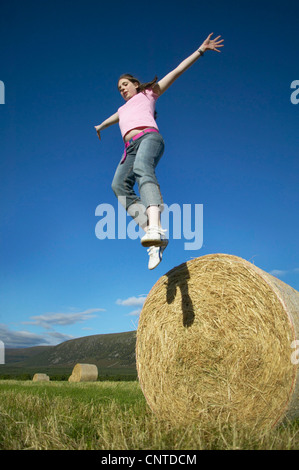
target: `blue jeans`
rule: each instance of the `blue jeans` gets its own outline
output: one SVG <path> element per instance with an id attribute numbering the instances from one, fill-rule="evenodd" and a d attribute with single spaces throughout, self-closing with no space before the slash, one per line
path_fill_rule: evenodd
<path id="1" fill-rule="evenodd" d="M 134 141 L 127 148 L 126 152 L 127 156 L 123 163 L 119 163 L 114 176 L 112 184 L 112 189 L 119 201 L 125 208 L 126 210 L 141 227 L 145 227 L 147 223 L 146 209 L 150 206 L 163 206 L 163 201 L 160 190 L 160 187 L 155 174 L 155 169 L 164 151 L 164 141 L 162 137 L 159 133 L 154 132 L 145 134 Z M 134 186 L 137 181 L 140 197 L 137 196 L 134 190 Z"/>

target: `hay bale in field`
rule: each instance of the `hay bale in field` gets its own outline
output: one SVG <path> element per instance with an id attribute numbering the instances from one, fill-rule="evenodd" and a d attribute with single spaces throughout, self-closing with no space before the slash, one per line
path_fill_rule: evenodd
<path id="1" fill-rule="evenodd" d="M 35 382 L 43 382 L 47 381 L 46 382 L 50 381 L 50 380 L 49 376 L 43 373 L 38 373 L 34 374 L 32 381 L 33 380 Z"/>
<path id="2" fill-rule="evenodd" d="M 299 292 L 286 284 L 241 258 L 232 255 L 214 254 L 194 259 L 176 267 L 160 278 L 149 293 L 141 313 L 137 332 L 136 361 L 140 384 L 149 406 L 159 417 L 177 425 L 187 424 L 193 421 L 207 422 L 213 420 L 263 426 L 273 426 L 286 418 L 292 419 L 299 416 L 299 384 L 298 361 L 294 360 L 294 348 L 299 346 Z"/>
<path id="3" fill-rule="evenodd" d="M 90 382 L 97 381 L 98 375 L 98 370 L 96 365 L 90 364 L 76 364 L 73 370 L 71 375 L 68 380 L 70 382 Z"/>

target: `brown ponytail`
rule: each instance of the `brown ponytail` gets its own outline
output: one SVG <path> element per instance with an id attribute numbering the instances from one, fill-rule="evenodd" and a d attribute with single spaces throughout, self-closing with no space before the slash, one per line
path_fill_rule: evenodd
<path id="1" fill-rule="evenodd" d="M 124 74 L 120 76 L 118 81 L 126 78 L 133 83 L 137 83 L 138 85 L 137 92 L 143 92 L 147 89 L 151 88 L 154 86 L 158 79 L 157 75 L 152 81 L 144 83 L 141 83 L 137 78 L 130 74 Z"/>

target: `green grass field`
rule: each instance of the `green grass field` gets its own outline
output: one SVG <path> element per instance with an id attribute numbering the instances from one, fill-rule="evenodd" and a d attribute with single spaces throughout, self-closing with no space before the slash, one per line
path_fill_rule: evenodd
<path id="1" fill-rule="evenodd" d="M 283 425 L 271 431 L 263 432 L 253 429 L 239 428 L 213 424 L 208 428 L 195 424 L 182 428 L 174 428 L 166 423 L 160 422 L 147 405 L 138 382 L 113 382 L 77 383 L 60 382 L 36 383 L 28 381 L 1 380 L 0 385 L 0 450 L 170 450 L 202 450 L 265 449 L 276 450 L 299 449 L 299 421 Z"/>

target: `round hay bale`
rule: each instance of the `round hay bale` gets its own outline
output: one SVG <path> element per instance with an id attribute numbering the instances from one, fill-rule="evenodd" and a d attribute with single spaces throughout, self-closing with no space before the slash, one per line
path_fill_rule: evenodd
<path id="1" fill-rule="evenodd" d="M 38 373 L 34 374 L 32 381 L 33 380 L 35 382 L 43 382 L 47 381 L 46 382 L 50 381 L 50 380 L 49 376 L 43 373 Z"/>
<path id="2" fill-rule="evenodd" d="M 97 381 L 98 375 L 98 370 L 96 365 L 90 364 L 76 364 L 73 370 L 71 375 L 68 380 L 70 382 L 90 382 Z"/>
<path id="3" fill-rule="evenodd" d="M 142 310 L 137 331 L 136 356 L 137 369 L 141 388 L 150 407 L 159 417 L 176 425 L 184 425 L 194 421 L 208 422 L 212 420 L 250 425 L 273 426 L 285 418 L 292 419 L 299 416 L 299 399 L 298 361 L 294 361 L 294 345 L 299 345 L 299 292 L 245 260 L 236 256 L 221 254 L 213 254 L 194 259 L 176 267 L 160 278 L 148 295 Z"/>

